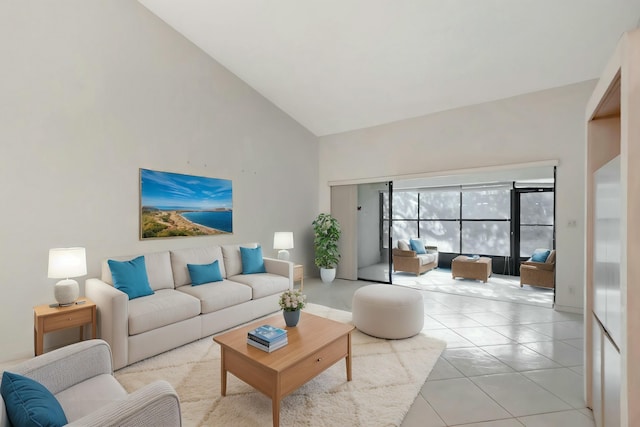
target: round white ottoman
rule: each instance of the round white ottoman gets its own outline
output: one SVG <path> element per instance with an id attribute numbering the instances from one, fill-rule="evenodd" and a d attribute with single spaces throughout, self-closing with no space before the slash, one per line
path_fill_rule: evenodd
<path id="1" fill-rule="evenodd" d="M 355 291 L 353 296 L 352 305 L 352 316 L 354 325 L 362 332 L 376 337 L 390 339 L 398 339 L 407 338 L 415 335 L 421 331 L 424 325 L 424 308 L 422 295 L 419 291 L 405 287 L 381 284 L 363 286 Z"/>

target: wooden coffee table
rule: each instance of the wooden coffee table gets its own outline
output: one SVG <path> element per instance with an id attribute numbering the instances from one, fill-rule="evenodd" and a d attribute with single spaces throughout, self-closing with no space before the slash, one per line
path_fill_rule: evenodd
<path id="1" fill-rule="evenodd" d="M 303 311 L 297 327 L 286 327 L 281 313 L 271 317 L 254 322 L 248 325 L 214 337 L 213 340 L 221 346 L 221 395 L 226 396 L 227 371 L 272 399 L 272 407 L 273 427 L 279 427 L 280 400 L 343 358 L 346 360 L 346 379 L 351 382 L 352 376 L 351 332 L 356 328 L 352 325 L 342 323 L 307 313 Z M 288 343 L 285 347 L 268 353 L 247 344 L 247 331 L 265 324 L 288 329 Z"/>

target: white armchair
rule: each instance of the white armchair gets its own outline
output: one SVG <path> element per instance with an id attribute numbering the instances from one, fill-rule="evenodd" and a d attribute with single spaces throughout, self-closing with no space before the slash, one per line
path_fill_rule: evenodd
<path id="1" fill-rule="evenodd" d="M 54 395 L 62 407 L 70 426 L 181 426 L 181 415 L 179 399 L 175 391 L 167 381 L 156 381 L 128 395 L 113 375 L 110 347 L 104 340 L 87 340 L 46 353 L 7 369 L 7 371 L 31 378 L 43 385 Z M 0 427 L 10 426 L 6 412 L 4 400 L 0 399 Z"/>

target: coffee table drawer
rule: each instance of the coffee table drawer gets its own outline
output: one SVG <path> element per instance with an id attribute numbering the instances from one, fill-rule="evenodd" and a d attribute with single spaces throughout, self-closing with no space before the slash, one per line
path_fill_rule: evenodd
<path id="1" fill-rule="evenodd" d="M 349 349 L 349 336 L 345 335 L 300 361 L 283 372 L 281 380 L 281 394 L 285 395 L 293 391 L 331 366 L 348 355 Z"/>

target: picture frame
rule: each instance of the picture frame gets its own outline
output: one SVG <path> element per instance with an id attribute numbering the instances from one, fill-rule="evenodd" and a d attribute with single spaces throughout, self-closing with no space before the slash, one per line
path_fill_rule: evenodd
<path id="1" fill-rule="evenodd" d="M 140 168 L 140 207 L 139 212 L 140 240 L 163 238 L 199 236 L 207 236 L 233 233 L 233 203 L 232 181 L 227 179 L 213 178 L 152 170 Z"/>

